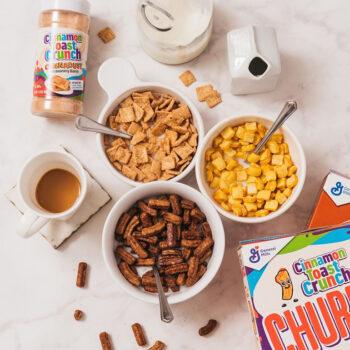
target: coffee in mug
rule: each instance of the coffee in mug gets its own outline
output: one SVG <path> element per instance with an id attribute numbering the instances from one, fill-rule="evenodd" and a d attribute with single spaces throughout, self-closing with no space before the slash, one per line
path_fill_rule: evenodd
<path id="1" fill-rule="evenodd" d="M 48 171 L 40 179 L 36 188 L 36 199 L 39 205 L 44 209 L 52 213 L 60 213 L 65 211 L 72 207 L 80 193 L 80 182 L 76 176 L 67 170 L 57 168 Z"/>

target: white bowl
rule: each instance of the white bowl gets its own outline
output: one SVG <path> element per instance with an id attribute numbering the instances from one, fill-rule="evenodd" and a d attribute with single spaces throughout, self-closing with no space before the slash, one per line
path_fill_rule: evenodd
<path id="1" fill-rule="evenodd" d="M 132 296 L 140 300 L 154 304 L 158 303 L 158 296 L 147 292 L 130 284 L 119 271 L 114 253 L 114 249 L 117 244 L 114 236 L 117 223 L 120 216 L 139 200 L 143 198 L 155 195 L 175 193 L 183 197 L 194 201 L 207 217 L 207 220 L 212 229 L 213 238 L 215 243 L 212 256 L 208 263 L 207 271 L 199 281 L 191 287 L 181 287 L 180 292 L 170 293 L 168 299 L 169 303 L 173 304 L 181 302 L 191 298 L 203 290 L 213 279 L 220 267 L 223 258 L 225 247 L 225 238 L 224 229 L 219 215 L 211 203 L 198 191 L 184 184 L 172 182 L 157 181 L 133 189 L 118 200 L 111 210 L 104 225 L 102 240 L 102 249 L 104 260 L 110 273 L 119 286 Z"/>
<path id="2" fill-rule="evenodd" d="M 300 143 L 292 131 L 291 131 L 286 127 L 282 127 L 281 130 L 284 135 L 285 140 L 288 145 L 292 159 L 297 168 L 298 183 L 288 200 L 276 211 L 264 217 L 240 217 L 235 215 L 231 212 L 224 210 L 213 198 L 213 192 L 206 180 L 205 163 L 205 150 L 210 147 L 215 137 L 219 135 L 226 126 L 237 126 L 249 121 L 256 121 L 268 127 L 272 126 L 273 120 L 265 117 L 255 116 L 241 116 L 239 117 L 232 117 L 224 120 L 210 129 L 203 141 L 198 151 L 198 155 L 196 165 L 196 177 L 200 190 L 212 203 L 219 212 L 222 215 L 234 221 L 245 223 L 262 223 L 273 219 L 279 216 L 288 210 L 295 202 L 299 196 L 304 185 L 306 173 L 306 162 L 304 153 Z"/>
<path id="3" fill-rule="evenodd" d="M 193 103 L 185 95 L 173 88 L 156 82 L 141 82 L 137 77 L 133 67 L 129 62 L 121 58 L 116 57 L 108 60 L 101 65 L 98 75 L 98 79 L 101 86 L 106 92 L 108 96 L 108 101 L 102 110 L 98 119 L 99 123 L 106 124 L 108 118 L 116 109 L 120 103 L 132 93 L 136 91 L 143 91 L 150 90 L 169 94 L 188 106 L 192 114 L 194 124 L 197 129 L 198 135 L 198 146 L 195 154 L 188 166 L 178 175 L 169 180 L 175 182 L 180 180 L 187 176 L 195 166 L 196 159 L 198 152 L 198 148 L 204 137 L 204 128 L 202 118 L 199 112 Z M 97 146 L 104 162 L 113 174 L 126 183 L 132 186 L 139 186 L 144 184 L 143 182 L 135 181 L 125 176 L 114 167 L 109 160 L 106 154 L 102 134 L 97 134 Z"/>

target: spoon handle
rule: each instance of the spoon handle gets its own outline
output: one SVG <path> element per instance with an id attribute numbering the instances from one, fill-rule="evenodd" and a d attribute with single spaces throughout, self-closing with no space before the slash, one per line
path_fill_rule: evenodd
<path id="1" fill-rule="evenodd" d="M 101 124 L 90 118 L 82 115 L 81 115 L 76 118 L 75 123 L 76 128 L 80 130 L 93 132 L 105 134 L 123 138 L 131 139 L 131 136 L 125 133 L 119 132 L 112 129 L 102 124 Z"/>
<path id="2" fill-rule="evenodd" d="M 280 113 L 278 117 L 275 121 L 271 127 L 267 132 L 264 137 L 258 144 L 254 150 L 253 152 L 257 154 L 261 151 L 262 148 L 267 142 L 275 131 L 279 129 L 284 123 L 297 109 L 297 102 L 292 100 L 291 101 L 287 101 Z"/>
<path id="3" fill-rule="evenodd" d="M 153 266 L 153 271 L 155 276 L 157 287 L 159 299 L 160 311 L 160 317 L 163 322 L 169 323 L 173 321 L 174 317 L 169 304 L 167 300 L 167 298 L 164 292 L 159 273 L 157 267 Z"/>

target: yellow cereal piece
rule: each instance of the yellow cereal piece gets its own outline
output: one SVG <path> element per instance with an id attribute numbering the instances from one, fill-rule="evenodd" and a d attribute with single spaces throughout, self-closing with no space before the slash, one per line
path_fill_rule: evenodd
<path id="1" fill-rule="evenodd" d="M 213 166 L 213 170 L 212 170 L 214 174 L 215 175 L 219 177 L 221 176 L 221 171 L 219 170 L 214 167 Z"/>
<path id="2" fill-rule="evenodd" d="M 278 202 L 281 205 L 287 201 L 287 197 L 282 193 L 279 191 L 278 193 L 277 191 L 275 198 Z"/>
<path id="3" fill-rule="evenodd" d="M 257 178 L 256 185 L 257 185 L 257 189 L 259 190 L 263 190 L 265 186 L 264 187 L 264 182 L 260 179 L 262 178 Z"/>
<path id="4" fill-rule="evenodd" d="M 241 211 L 242 206 L 238 207 L 238 206 L 236 207 L 232 207 L 232 212 L 237 216 L 242 216 L 242 209 Z"/>
<path id="5" fill-rule="evenodd" d="M 241 145 L 239 141 L 233 141 L 232 143 L 232 147 L 235 148 L 239 148 Z"/>
<path id="6" fill-rule="evenodd" d="M 269 210 L 265 209 L 261 209 L 261 210 L 256 211 L 255 216 L 258 217 L 263 217 L 268 215 L 269 214 Z"/>
<path id="7" fill-rule="evenodd" d="M 276 133 L 272 135 L 270 140 L 273 141 L 278 142 L 276 143 L 280 144 L 282 143 L 284 138 L 283 136 L 284 135 L 280 133 Z"/>
<path id="8" fill-rule="evenodd" d="M 280 146 L 280 151 L 284 154 L 288 154 L 289 152 L 289 148 L 288 144 L 284 143 L 283 142 Z"/>
<path id="9" fill-rule="evenodd" d="M 244 193 L 243 188 L 239 186 L 236 186 L 231 189 L 231 195 L 233 199 L 243 199 L 244 195 Z"/>
<path id="10" fill-rule="evenodd" d="M 233 158 L 236 154 L 236 150 L 232 149 L 234 148 L 230 148 L 226 150 L 225 149 L 224 158 Z"/>
<path id="11" fill-rule="evenodd" d="M 275 141 L 271 141 L 271 140 L 267 142 L 267 146 L 271 153 L 274 154 L 278 154 L 280 150 L 280 148 L 277 142 Z"/>
<path id="12" fill-rule="evenodd" d="M 249 145 L 244 145 L 241 147 L 241 151 L 245 152 L 249 152 L 253 151 L 255 147 L 254 144 L 247 144 Z"/>
<path id="13" fill-rule="evenodd" d="M 245 202 L 244 205 L 244 206 L 249 214 L 249 212 L 256 212 L 257 210 L 257 205 L 254 203 Z"/>
<path id="14" fill-rule="evenodd" d="M 218 136 L 214 139 L 213 144 L 215 147 L 216 147 L 220 145 L 220 144 L 223 140 L 224 139 L 220 136 Z"/>
<path id="15" fill-rule="evenodd" d="M 289 154 L 288 155 L 284 155 L 284 164 L 288 167 L 292 166 L 293 164 L 293 163 Z"/>
<path id="16" fill-rule="evenodd" d="M 298 177 L 295 174 L 291 175 L 288 179 L 287 177 L 286 184 L 288 188 L 293 188 L 297 185 L 298 181 Z"/>
<path id="17" fill-rule="evenodd" d="M 254 195 L 258 193 L 258 191 L 256 183 L 248 183 L 247 186 L 247 194 L 250 195 Z"/>
<path id="18" fill-rule="evenodd" d="M 266 182 L 276 180 L 277 176 L 276 177 L 276 172 L 273 170 L 269 170 L 264 173 L 266 180 Z"/>
<path id="19" fill-rule="evenodd" d="M 247 153 L 241 151 L 237 151 L 236 155 L 238 156 L 236 157 L 246 160 L 247 158 Z"/>
<path id="20" fill-rule="evenodd" d="M 269 149 L 265 149 L 260 155 L 260 163 L 261 165 L 265 164 L 269 164 L 271 160 L 271 153 Z"/>
<path id="21" fill-rule="evenodd" d="M 266 128 L 265 126 L 259 123 L 258 122 L 258 127 L 257 125 L 259 135 L 262 137 L 264 137 L 267 129 Z"/>
<path id="22" fill-rule="evenodd" d="M 220 182 L 220 178 L 216 176 L 215 176 L 213 180 L 210 184 L 210 187 L 215 189 L 219 187 Z"/>
<path id="23" fill-rule="evenodd" d="M 255 134 L 254 145 L 257 145 L 262 139 L 262 138 L 259 134 Z"/>
<path id="24" fill-rule="evenodd" d="M 255 163 L 259 162 L 260 158 L 260 156 L 254 153 L 250 153 L 247 158 L 247 161 L 250 163 Z"/>
<path id="25" fill-rule="evenodd" d="M 237 181 L 246 181 L 247 179 L 247 172 L 244 170 L 240 170 L 238 171 L 237 172 Z"/>
<path id="26" fill-rule="evenodd" d="M 254 142 L 255 132 L 249 131 L 245 131 L 243 135 L 243 141 L 250 143 L 253 143 Z"/>
<path id="27" fill-rule="evenodd" d="M 238 162 L 236 160 L 232 159 L 228 159 L 226 162 L 226 169 L 229 170 L 233 170 L 238 164 Z"/>
<path id="28" fill-rule="evenodd" d="M 216 151 L 211 154 L 211 159 L 213 160 L 218 158 L 222 158 L 222 155 L 220 151 Z"/>
<path id="29" fill-rule="evenodd" d="M 263 200 L 257 200 L 257 207 L 258 209 L 262 209 L 264 207 L 265 201 Z"/>
<path id="30" fill-rule="evenodd" d="M 227 127 L 221 132 L 221 137 L 222 135 L 223 139 L 228 140 L 232 139 L 235 135 L 235 130 L 231 127 Z"/>
<path id="31" fill-rule="evenodd" d="M 226 194 L 230 194 L 230 188 L 229 184 L 225 181 L 220 180 L 219 185 L 219 189 L 226 193 Z"/>
<path id="32" fill-rule="evenodd" d="M 245 206 L 243 205 L 241 206 L 242 216 L 244 217 L 248 215 L 248 212 Z"/>
<path id="33" fill-rule="evenodd" d="M 220 203 L 220 204 L 223 209 L 227 211 L 230 211 L 230 206 L 227 204 L 223 202 Z"/>
<path id="34" fill-rule="evenodd" d="M 260 200 L 264 200 L 266 201 L 270 199 L 271 195 L 271 191 L 269 190 L 261 190 L 259 191 L 258 191 L 257 195 L 257 199 Z"/>
<path id="35" fill-rule="evenodd" d="M 265 186 L 265 189 L 272 191 L 271 192 L 275 191 L 277 186 L 277 182 L 274 180 L 272 181 L 268 181 Z"/>
<path id="36" fill-rule="evenodd" d="M 253 176 L 248 176 L 248 177 L 246 181 L 248 183 L 256 183 L 257 181 L 257 177 Z"/>
<path id="37" fill-rule="evenodd" d="M 291 166 L 288 170 L 288 176 L 291 176 L 297 172 L 297 167 L 295 165 Z"/>
<path id="38" fill-rule="evenodd" d="M 268 200 L 265 204 L 264 209 L 271 211 L 276 211 L 278 208 L 279 204 L 277 200 L 273 199 L 274 200 Z"/>
<path id="39" fill-rule="evenodd" d="M 211 148 L 210 148 L 206 150 L 205 155 L 205 159 L 207 162 L 210 161 L 212 155 L 215 151 L 215 149 Z"/>
<path id="40" fill-rule="evenodd" d="M 277 182 L 277 188 L 281 190 L 284 190 L 286 187 L 286 178 L 280 178 L 282 179 L 278 179 Z"/>
<path id="41" fill-rule="evenodd" d="M 233 171 L 226 171 L 222 172 L 221 176 L 221 180 L 227 182 L 229 184 L 231 184 L 236 181 L 236 173 Z"/>
<path id="42" fill-rule="evenodd" d="M 292 193 L 292 189 L 290 188 L 286 188 L 283 192 L 283 193 L 286 197 L 290 197 Z"/>
<path id="43" fill-rule="evenodd" d="M 228 198 L 228 202 L 231 207 L 236 207 L 238 206 L 239 208 L 242 203 L 242 200 L 240 199 L 235 199 L 231 197 L 233 196 L 229 196 Z"/>
<path id="44" fill-rule="evenodd" d="M 237 129 L 236 133 L 236 137 L 240 139 L 243 139 L 244 137 L 245 132 L 245 128 L 241 126 L 240 125 Z"/>
<path id="45" fill-rule="evenodd" d="M 255 122 L 248 122 L 244 124 L 246 125 L 245 126 L 246 130 L 250 131 L 254 131 L 254 132 L 258 130 L 257 127 L 257 123 Z"/>
<path id="46" fill-rule="evenodd" d="M 214 178 L 214 175 L 212 171 L 211 170 L 207 170 L 206 174 L 207 176 L 207 180 L 210 184 L 213 180 Z"/>
<path id="47" fill-rule="evenodd" d="M 231 141 L 227 140 L 223 140 L 225 141 L 221 142 L 219 146 L 224 152 L 229 150 L 230 148 L 231 150 Z"/>
<path id="48" fill-rule="evenodd" d="M 256 196 L 251 196 L 249 195 L 245 197 L 244 196 L 243 201 L 245 203 L 255 203 L 257 200 Z"/>
<path id="49" fill-rule="evenodd" d="M 283 155 L 278 154 L 274 154 L 272 155 L 271 164 L 274 165 L 278 166 L 283 165 L 284 157 Z"/>
<path id="50" fill-rule="evenodd" d="M 214 198 L 217 202 L 222 203 L 220 202 L 224 202 L 228 200 L 228 197 L 226 193 L 220 189 L 218 189 L 214 194 Z"/>
<path id="51" fill-rule="evenodd" d="M 247 170 L 248 175 L 255 176 L 257 177 L 261 175 L 262 171 L 261 167 L 255 164 L 251 164 L 249 168 Z"/>
<path id="52" fill-rule="evenodd" d="M 212 163 L 215 168 L 220 171 L 224 170 L 226 167 L 226 163 L 223 158 L 217 158 L 213 160 Z"/>
<path id="53" fill-rule="evenodd" d="M 286 165 L 282 164 L 284 165 L 278 166 L 276 166 L 275 169 L 276 173 L 278 178 L 281 179 L 287 177 L 288 173 L 288 169 Z"/>

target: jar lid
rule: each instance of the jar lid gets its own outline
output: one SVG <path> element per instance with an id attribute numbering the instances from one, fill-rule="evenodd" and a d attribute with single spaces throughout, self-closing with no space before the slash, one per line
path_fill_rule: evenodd
<path id="1" fill-rule="evenodd" d="M 89 1 L 85 0 L 42 0 L 41 3 L 41 9 L 42 11 L 49 10 L 62 10 L 71 11 L 83 14 L 89 16 L 90 14 L 90 5 Z"/>

